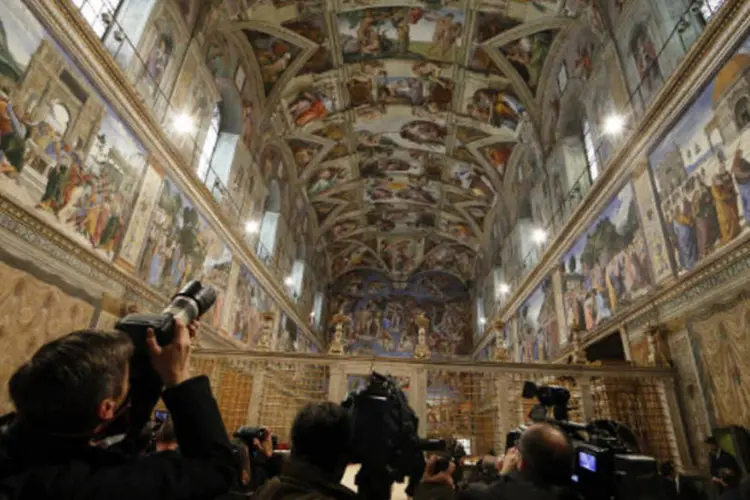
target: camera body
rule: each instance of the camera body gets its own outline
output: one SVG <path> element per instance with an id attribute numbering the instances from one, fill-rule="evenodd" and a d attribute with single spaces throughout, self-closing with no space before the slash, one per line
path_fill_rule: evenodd
<path id="1" fill-rule="evenodd" d="M 418 436 L 418 418 L 408 403 L 406 396 L 394 378 L 373 372 L 368 385 L 363 389 L 349 395 L 341 405 L 349 410 L 352 421 L 352 434 L 350 462 L 362 464 L 357 482 L 361 496 L 367 500 L 384 500 L 390 498 L 390 486 L 395 481 L 401 482 L 407 475 L 410 479 L 407 494 L 416 487 L 425 469 L 424 451 L 446 451 L 446 441 L 423 439 Z"/>
<path id="2" fill-rule="evenodd" d="M 608 420 L 596 420 L 586 425 L 568 421 L 570 393 L 566 388 L 555 386 L 538 386 L 532 382 L 524 382 L 523 397 L 527 399 L 537 398 L 540 404 L 532 410 L 532 422 L 546 421 L 557 426 L 569 436 L 575 453 L 574 473 L 571 479 L 575 487 L 585 500 L 608 500 L 612 497 L 619 499 L 642 498 L 649 490 L 653 491 L 653 481 L 656 477 L 657 469 L 657 460 L 652 457 L 639 455 L 638 444 L 634 434 L 624 425 Z M 506 451 L 517 444 L 526 427 L 522 426 L 508 432 L 506 436 Z M 553 407 L 554 420 L 545 418 L 548 407 Z"/>
<path id="3" fill-rule="evenodd" d="M 278 444 L 278 437 L 272 434 L 269 430 L 262 427 L 249 427 L 245 426 L 238 429 L 233 433 L 233 437 L 243 440 L 248 447 L 252 456 L 256 451 L 253 441 L 257 439 L 260 443 L 267 439 L 270 434 L 273 451 L 277 450 Z"/>
<path id="4" fill-rule="evenodd" d="M 213 306 L 217 297 L 215 290 L 209 286 L 202 285 L 200 281 L 193 280 L 175 294 L 170 303 L 160 314 L 130 314 L 116 322 L 115 329 L 128 335 L 133 340 L 134 350 L 130 365 L 130 392 L 128 396 L 131 409 L 106 428 L 109 434 L 126 433 L 126 441 L 134 442 L 150 418 L 153 410 L 161 395 L 162 385 L 161 381 L 151 365 L 146 339 L 148 330 L 153 329 L 158 344 L 164 346 L 172 342 L 176 331 L 176 320 L 186 325 L 199 318 Z"/>

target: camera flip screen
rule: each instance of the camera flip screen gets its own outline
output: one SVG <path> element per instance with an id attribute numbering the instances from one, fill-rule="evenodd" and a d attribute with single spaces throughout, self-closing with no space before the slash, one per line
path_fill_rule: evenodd
<path id="1" fill-rule="evenodd" d="M 587 470 L 591 472 L 596 472 L 597 469 L 596 456 L 582 451 L 580 451 L 578 455 L 578 465 L 583 469 Z"/>

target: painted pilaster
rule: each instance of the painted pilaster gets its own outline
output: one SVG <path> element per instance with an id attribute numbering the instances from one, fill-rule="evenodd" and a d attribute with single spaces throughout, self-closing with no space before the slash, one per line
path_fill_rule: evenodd
<path id="1" fill-rule="evenodd" d="M 651 270 L 654 284 L 658 284 L 673 276 L 673 263 L 669 255 L 670 247 L 665 237 L 658 208 L 656 204 L 656 195 L 649 171 L 647 159 L 643 158 L 634 172 L 633 183 L 638 211 L 648 250 L 650 256 Z"/>
<path id="2" fill-rule="evenodd" d="M 564 347 L 569 342 L 569 334 L 566 321 L 563 297 L 562 278 L 561 270 L 558 268 L 552 275 L 552 292 L 554 295 L 555 307 L 558 320 L 558 350 Z"/>
<path id="3" fill-rule="evenodd" d="M 233 320 L 236 306 L 235 295 L 236 295 L 240 268 L 240 262 L 236 259 L 234 259 L 229 274 L 227 289 L 226 288 L 225 297 L 222 305 L 221 322 L 220 329 L 230 337 L 232 334 Z"/>

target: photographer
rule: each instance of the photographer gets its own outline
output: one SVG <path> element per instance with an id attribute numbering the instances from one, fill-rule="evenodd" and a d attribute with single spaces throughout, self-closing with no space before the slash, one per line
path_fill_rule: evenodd
<path id="1" fill-rule="evenodd" d="M 266 428 L 241 427 L 233 435 L 244 442 L 249 451 L 252 479 L 249 490 L 254 491 L 260 488 L 269 480 L 279 475 L 283 465 L 283 456 L 279 454 L 274 453 L 274 444 L 275 436 Z"/>
<path id="2" fill-rule="evenodd" d="M 251 498 L 253 491 L 251 487 L 252 477 L 250 453 L 247 445 L 243 439 L 234 437 L 231 442 L 232 450 L 236 464 L 236 468 L 240 473 L 235 485 L 226 495 L 220 497 L 215 500 L 239 500 Z"/>
<path id="3" fill-rule="evenodd" d="M 181 454 L 155 454 L 138 458 L 91 445 L 92 438 L 103 434 L 109 425 L 128 410 L 129 374 L 134 348 L 131 338 L 124 333 L 87 330 L 74 332 L 42 346 L 29 361 L 16 371 L 9 382 L 9 391 L 18 415 L 0 442 L 0 497 L 38 500 L 67 498 L 79 500 L 122 499 L 155 500 L 212 498 L 227 492 L 237 474 L 228 438 L 207 378 L 203 376 L 191 378 L 188 372 L 191 339 L 197 328 L 197 323 L 186 326 L 178 322 L 172 342 L 165 346 L 158 346 L 153 330 L 148 331 L 147 341 L 151 364 L 165 387 L 162 397 L 172 416 Z"/>
<path id="4" fill-rule="evenodd" d="M 454 496 L 454 488 L 453 475 L 457 466 L 450 457 L 442 457 L 432 456 L 428 462 L 422 480 L 416 489 L 414 500 L 452 500 Z"/>
<path id="5" fill-rule="evenodd" d="M 496 500 L 559 500 L 576 498 L 570 489 L 570 479 L 574 470 L 574 450 L 567 436 L 558 428 L 549 424 L 543 423 L 531 426 L 521 436 L 517 449 L 513 448 L 506 453 L 500 473 L 502 478 L 487 489 L 485 498 Z"/>
<path id="6" fill-rule="evenodd" d="M 348 463 L 352 430 L 349 415 L 341 406 L 328 402 L 316 404 L 309 404 L 299 412 L 293 424 L 291 459 L 286 465 L 282 475 L 269 481 L 265 486 L 255 493 L 257 500 L 319 500 L 323 499 L 344 500 L 352 500 L 356 495 L 353 491 L 340 484 Z"/>

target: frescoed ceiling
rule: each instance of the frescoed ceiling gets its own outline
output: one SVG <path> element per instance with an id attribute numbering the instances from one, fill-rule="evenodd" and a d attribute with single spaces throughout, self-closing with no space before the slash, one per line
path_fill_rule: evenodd
<path id="1" fill-rule="evenodd" d="M 390 2 L 367 0 L 227 0 L 217 3 L 225 16 L 213 16 L 220 30 L 241 34 L 257 76 L 257 90 L 262 100 L 258 129 L 295 164 L 289 169 L 296 174 L 294 196 L 304 196 L 317 217 L 317 240 L 327 251 L 331 280 L 355 268 L 374 268 L 402 281 L 418 271 L 443 270 L 467 280 L 474 278 L 476 257 L 485 252 L 493 217 L 509 203 L 503 197 L 505 178 L 527 148 L 539 148 L 544 82 L 555 77 L 546 62 L 560 47 L 567 31 L 600 19 L 591 0 L 430 0 L 423 2 Z"/>

